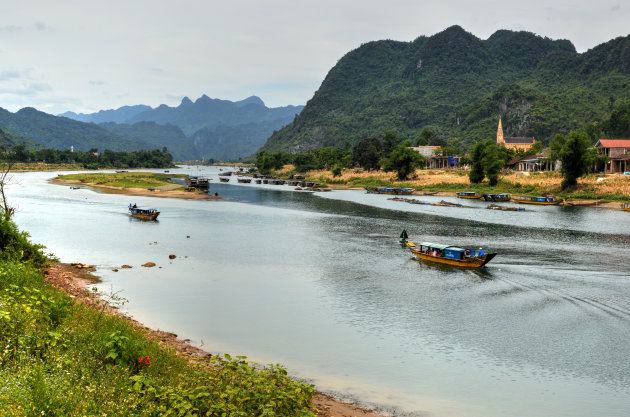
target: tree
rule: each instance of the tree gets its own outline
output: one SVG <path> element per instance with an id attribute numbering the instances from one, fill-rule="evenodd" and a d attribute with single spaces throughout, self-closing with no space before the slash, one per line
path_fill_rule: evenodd
<path id="1" fill-rule="evenodd" d="M 482 161 L 481 161 L 485 174 L 488 178 L 490 186 L 496 186 L 498 183 L 499 172 L 504 165 L 504 161 L 500 159 L 497 144 L 493 141 L 489 141 L 485 143 L 483 151 Z"/>
<path id="2" fill-rule="evenodd" d="M 432 131 L 426 128 L 425 128 L 421 131 L 419 139 L 417 139 L 416 146 L 427 146 L 429 142 L 433 135 Z"/>
<path id="3" fill-rule="evenodd" d="M 368 138 L 361 141 L 353 148 L 352 155 L 353 163 L 367 170 L 377 169 L 381 168 L 379 162 L 381 158 L 383 145 L 378 138 Z"/>
<path id="4" fill-rule="evenodd" d="M 472 161 L 472 165 L 471 170 L 469 174 L 469 179 L 471 183 L 481 183 L 485 177 L 482 158 L 483 158 L 485 145 L 481 142 L 475 144 L 473 148 L 471 157 Z"/>
<path id="5" fill-rule="evenodd" d="M 426 166 L 426 161 L 422 155 L 404 144 L 394 148 L 389 157 L 384 160 L 384 170 L 389 172 L 396 171 L 399 180 L 406 180 L 417 169 Z"/>
<path id="6" fill-rule="evenodd" d="M 304 153 L 300 154 L 296 154 L 293 159 L 293 163 L 297 171 L 305 172 L 306 171 L 312 170 L 316 168 L 316 164 L 315 155 L 308 153 Z"/>
<path id="7" fill-rule="evenodd" d="M 572 131 L 568 135 L 559 155 L 562 166 L 561 170 L 564 178 L 562 184 L 562 189 L 573 188 L 577 185 L 577 179 L 586 174 L 593 159 L 591 152 L 589 152 L 590 142 L 588 134 L 582 131 Z"/>

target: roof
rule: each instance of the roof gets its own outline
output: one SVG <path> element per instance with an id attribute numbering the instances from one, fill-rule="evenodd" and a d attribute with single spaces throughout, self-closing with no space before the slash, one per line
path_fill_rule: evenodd
<path id="1" fill-rule="evenodd" d="M 595 146 L 597 147 L 610 148 L 630 148 L 630 139 L 600 139 Z"/>
<path id="2" fill-rule="evenodd" d="M 548 154 L 544 153 L 539 153 L 541 154 L 521 156 L 513 158 L 507 162 L 507 165 L 514 165 L 519 162 L 538 162 L 542 159 L 546 158 Z"/>
<path id="3" fill-rule="evenodd" d="M 508 138 L 504 138 L 504 142 L 507 144 L 531 144 L 535 143 L 535 138 L 531 137 L 512 137 Z"/>

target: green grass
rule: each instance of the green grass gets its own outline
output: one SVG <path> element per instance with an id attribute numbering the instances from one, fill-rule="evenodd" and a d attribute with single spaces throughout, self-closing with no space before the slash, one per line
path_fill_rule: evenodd
<path id="1" fill-rule="evenodd" d="M 126 188 L 157 188 L 169 184 L 174 184 L 168 179 L 171 177 L 185 177 L 184 173 L 172 175 L 159 173 L 139 172 L 126 172 L 124 173 L 86 173 L 59 175 L 56 179 L 65 180 L 70 180 L 79 181 L 82 183 L 99 185 Z"/>

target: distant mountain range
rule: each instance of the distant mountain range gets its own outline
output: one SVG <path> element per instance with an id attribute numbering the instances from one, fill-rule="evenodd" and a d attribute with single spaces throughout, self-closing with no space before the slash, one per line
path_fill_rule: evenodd
<path id="1" fill-rule="evenodd" d="M 355 144 L 365 138 L 381 137 L 387 130 L 416 141 L 425 128 L 433 132 L 432 144 L 441 144 L 447 141 L 465 147 L 481 140 L 493 138 L 501 116 L 506 136 L 531 136 L 546 143 L 556 134 L 584 127 L 608 118 L 615 107 L 630 101 L 630 36 L 615 38 L 580 55 L 569 40 L 553 40 L 530 33 L 499 30 L 486 40 L 481 40 L 458 26 L 453 26 L 433 36 L 422 36 L 411 42 L 385 40 L 366 43 L 342 57 L 328 73 L 321 86 L 294 121 L 271 136 L 261 150 L 300 152 L 327 146 L 342 146 L 346 143 Z"/>
<path id="2" fill-rule="evenodd" d="M 142 105 L 125 106 L 115 110 L 104 110 L 89 114 L 66 112 L 58 116 L 77 121 L 96 124 L 113 135 L 129 138 L 140 144 L 147 142 L 154 146 L 162 147 L 166 146 L 176 159 L 203 159 L 232 160 L 251 155 L 261 147 L 272 133 L 292 121 L 304 106 L 290 106 L 275 108 L 268 108 L 261 99 L 255 96 L 236 102 L 210 98 L 204 95 L 194 102 L 187 97 L 183 98 L 179 106 L 171 107 L 164 105 L 154 108 Z"/>

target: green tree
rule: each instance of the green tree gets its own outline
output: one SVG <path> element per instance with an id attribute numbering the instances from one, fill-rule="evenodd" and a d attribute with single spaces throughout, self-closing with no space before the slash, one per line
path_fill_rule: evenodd
<path id="1" fill-rule="evenodd" d="M 429 140 L 433 137 L 433 133 L 430 129 L 425 128 L 421 131 L 419 139 L 417 139 L 416 146 L 427 146 L 429 142 Z"/>
<path id="2" fill-rule="evenodd" d="M 501 169 L 504 165 L 504 161 L 500 159 L 498 148 L 497 144 L 491 140 L 486 142 L 483 150 L 483 154 L 481 162 L 486 176 L 488 177 L 489 183 L 492 186 L 496 186 L 498 183 L 499 173 Z"/>
<path id="3" fill-rule="evenodd" d="M 293 163 L 297 171 L 305 172 L 306 171 L 312 170 L 316 168 L 316 162 L 315 155 L 308 153 L 298 154 L 294 155 L 293 159 Z"/>
<path id="4" fill-rule="evenodd" d="M 471 183 L 481 183 L 485 177 L 483 163 L 482 158 L 483 160 L 485 144 L 481 142 L 474 144 L 471 156 L 472 164 L 471 170 L 469 174 L 469 179 Z"/>
<path id="5" fill-rule="evenodd" d="M 551 142 L 548 148 L 549 152 L 549 159 L 554 162 L 560 159 L 561 150 L 565 144 L 566 140 L 563 134 L 556 134 L 554 138 Z"/>
<path id="6" fill-rule="evenodd" d="M 361 141 L 353 148 L 352 155 L 352 159 L 353 163 L 367 170 L 378 169 L 380 168 L 380 161 L 383 150 L 383 146 L 381 142 L 378 138 L 368 138 Z"/>
<path id="7" fill-rule="evenodd" d="M 389 172 L 396 171 L 399 180 L 406 180 L 417 169 L 426 166 L 426 161 L 423 156 L 417 152 L 404 144 L 394 148 L 389 157 L 384 160 L 384 170 Z"/>
<path id="8" fill-rule="evenodd" d="M 562 184 L 562 189 L 573 188 L 577 185 L 577 179 L 586 174 L 593 159 L 593 154 L 589 151 L 590 141 L 588 134 L 582 131 L 572 131 L 568 135 L 559 155 L 562 166 L 561 170 L 564 178 Z"/>

